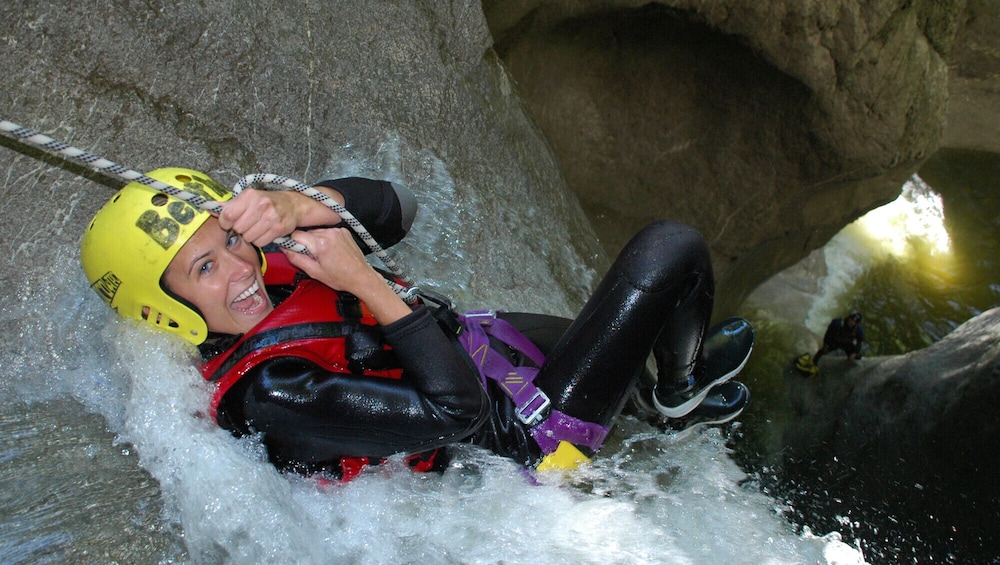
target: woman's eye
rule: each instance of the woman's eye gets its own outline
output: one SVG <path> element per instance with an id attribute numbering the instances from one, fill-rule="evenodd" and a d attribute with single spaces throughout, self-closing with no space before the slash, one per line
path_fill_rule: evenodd
<path id="1" fill-rule="evenodd" d="M 227 238 L 226 247 L 230 248 L 237 244 L 241 241 L 241 236 L 237 234 L 233 233 Z"/>
<path id="2" fill-rule="evenodd" d="M 210 261 L 206 261 L 199 269 L 199 274 L 206 274 L 210 272 L 214 266 L 214 262 Z"/>

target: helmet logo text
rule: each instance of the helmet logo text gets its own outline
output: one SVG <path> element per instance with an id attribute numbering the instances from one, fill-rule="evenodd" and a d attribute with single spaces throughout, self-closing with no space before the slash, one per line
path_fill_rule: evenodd
<path id="1" fill-rule="evenodd" d="M 111 305 L 114 298 L 121 284 L 121 279 L 113 273 L 109 271 L 96 280 L 91 286 L 101 297 L 107 304 Z"/>
<path id="2" fill-rule="evenodd" d="M 206 177 L 194 177 L 194 182 L 184 182 L 184 188 L 185 190 L 199 195 L 208 200 L 218 200 L 228 194 L 230 190 L 213 179 Z M 210 190 L 216 194 L 209 194 Z"/>
<path id="3" fill-rule="evenodd" d="M 136 221 L 136 226 L 150 237 L 164 249 L 168 249 L 176 242 L 180 232 L 180 226 L 189 224 L 197 216 L 197 211 L 192 207 L 184 202 L 174 201 L 165 206 L 170 217 L 162 217 L 154 210 L 145 210 Z"/>
<path id="4" fill-rule="evenodd" d="M 183 202 L 177 201 L 172 201 L 167 206 L 168 213 L 181 224 L 186 225 L 190 223 L 195 217 L 197 213 L 193 207 Z"/>

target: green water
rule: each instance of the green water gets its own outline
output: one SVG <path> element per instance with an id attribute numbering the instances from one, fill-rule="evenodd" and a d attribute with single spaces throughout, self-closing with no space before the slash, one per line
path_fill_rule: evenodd
<path id="1" fill-rule="evenodd" d="M 842 315 L 855 310 L 863 312 L 866 337 L 864 356 L 896 355 L 923 348 L 937 341 L 966 320 L 1000 304 L 1000 255 L 995 251 L 1000 243 L 1000 154 L 962 150 L 942 150 L 931 158 L 919 171 L 920 178 L 940 196 L 944 228 L 951 243 L 944 253 L 933 242 L 919 237 L 905 237 L 905 253 L 873 252 L 832 299 L 826 310 Z M 836 530 L 865 548 L 870 563 L 889 563 L 904 558 L 908 561 L 954 562 L 954 539 L 935 539 L 919 526 L 924 515 L 933 515 L 935 508 L 911 501 L 905 509 L 887 502 L 855 499 L 850 480 L 866 479 L 864 470 L 846 470 L 844 484 L 815 483 L 808 474 L 817 472 L 808 461 L 790 463 L 784 456 L 782 434 L 804 415 L 791 413 L 788 400 L 791 358 L 813 346 L 818 336 L 803 330 L 804 311 L 796 323 L 794 305 L 781 304 L 782 289 L 768 304 L 744 308 L 742 314 L 753 320 L 758 331 L 757 349 L 741 377 L 750 386 L 754 399 L 732 441 L 738 459 L 760 488 L 789 503 L 791 521 L 819 532 Z M 859 227 L 852 224 L 845 255 L 869 244 L 874 248 L 885 244 L 874 237 L 858 233 Z M 965 556 L 998 554 L 995 548 L 979 546 L 959 548 Z M 818 321 L 810 325 L 814 334 L 822 333 Z"/>
<path id="2" fill-rule="evenodd" d="M 951 239 L 951 257 L 945 266 L 939 265 L 929 252 L 919 253 L 909 262 L 891 261 L 871 267 L 845 299 L 867 312 L 866 329 L 871 355 L 897 354 L 924 347 L 938 340 L 967 319 L 1000 304 L 1000 254 L 996 252 L 1000 239 L 1000 155 L 985 152 L 945 150 L 932 157 L 920 170 L 920 177 L 942 196 L 945 227 Z"/>
<path id="3" fill-rule="evenodd" d="M 963 150 L 941 150 L 919 170 L 920 177 L 941 197 L 945 230 L 950 240 L 948 253 L 935 251 L 931 242 L 908 236 L 906 254 L 873 253 L 873 257 L 836 298 L 832 311 L 837 317 L 853 311 L 863 312 L 865 336 L 864 356 L 894 355 L 906 353 L 935 343 L 960 324 L 986 310 L 1000 305 L 1000 255 L 996 250 L 1000 244 L 1000 154 Z M 749 307 L 740 312 L 755 322 L 758 332 L 758 346 L 745 375 L 765 394 L 769 386 L 779 386 L 767 376 L 779 373 L 787 366 L 789 355 L 804 352 L 801 325 L 804 311 L 795 324 L 770 311 Z M 865 245 L 865 237 L 875 246 L 874 236 L 853 233 L 855 245 Z M 813 340 L 821 337 L 824 325 L 814 328 Z M 844 232 L 860 229 L 852 224 Z"/>

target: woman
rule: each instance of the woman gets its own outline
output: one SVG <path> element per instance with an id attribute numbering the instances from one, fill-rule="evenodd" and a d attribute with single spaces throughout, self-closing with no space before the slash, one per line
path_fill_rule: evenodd
<path id="1" fill-rule="evenodd" d="M 354 237 L 336 212 L 298 192 L 245 190 L 236 197 L 205 174 L 185 169 L 158 169 L 147 176 L 224 204 L 218 217 L 137 183 L 128 184 L 99 211 L 81 241 L 81 258 L 92 287 L 120 314 L 178 335 L 199 346 L 206 360 L 201 372 L 218 386 L 211 406 L 220 425 L 239 435 L 260 434 L 272 460 L 283 469 L 351 475 L 366 461 L 404 452 L 418 470 L 440 466 L 439 448 L 460 441 L 472 442 L 527 465 L 570 466 L 593 455 L 633 391 L 651 352 L 658 361 L 659 383 L 646 397 L 663 416 L 697 423 L 731 421 L 750 400 L 744 385 L 728 380 L 744 366 L 754 339 L 748 322 L 734 318 L 704 341 L 712 306 L 713 281 L 706 244 L 689 226 L 663 222 L 645 228 L 626 247 L 575 321 L 528 314 L 456 316 L 448 307 L 408 306 L 367 262 Z M 346 206 L 385 248 L 397 243 L 410 227 L 416 207 L 410 193 L 387 182 L 353 178 L 320 182 L 316 188 Z M 262 252 L 275 238 L 289 234 L 310 253 Z"/>

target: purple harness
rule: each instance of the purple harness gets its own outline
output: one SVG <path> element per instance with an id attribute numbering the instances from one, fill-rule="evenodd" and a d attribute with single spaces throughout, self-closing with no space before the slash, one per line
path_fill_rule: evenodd
<path id="1" fill-rule="evenodd" d="M 465 329 L 459 336 L 459 341 L 475 362 L 485 385 L 487 377 L 495 382 L 511 399 L 516 407 L 516 415 L 521 422 L 530 427 L 529 431 L 545 455 L 556 450 L 561 440 L 597 451 L 608 433 L 608 429 L 595 423 L 586 422 L 552 408 L 549 397 L 532 382 L 540 369 L 533 367 L 516 367 L 503 355 L 490 347 L 489 336 L 494 338 L 524 355 L 539 367 L 543 365 L 546 357 L 536 346 L 508 322 L 497 317 L 495 310 L 468 311 L 464 316 L 458 316 L 459 321 Z"/>

